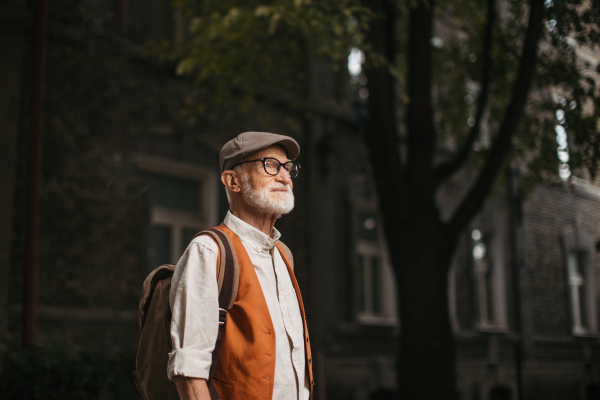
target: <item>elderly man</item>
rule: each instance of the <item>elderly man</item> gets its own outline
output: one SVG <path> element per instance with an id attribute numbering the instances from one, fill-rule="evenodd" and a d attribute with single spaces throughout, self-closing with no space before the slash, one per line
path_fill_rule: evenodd
<path id="1" fill-rule="evenodd" d="M 220 153 L 221 180 L 226 190 L 230 208 L 220 229 L 231 238 L 239 262 L 240 280 L 237 298 L 227 317 L 218 361 L 213 379 L 216 390 L 222 400 L 272 399 L 279 400 L 306 400 L 312 398 L 312 363 L 301 298 L 289 259 L 275 246 L 281 235 L 274 227 L 275 220 L 294 209 L 293 180 L 297 175 L 301 166 L 294 162 L 300 151 L 298 143 L 291 137 L 261 132 L 245 132 L 225 144 Z M 213 352 L 218 333 L 217 245 L 209 236 L 199 236 L 192 241 L 178 263 L 172 281 L 170 296 L 172 319 L 170 330 L 173 349 L 169 355 L 168 370 L 169 379 L 174 380 L 181 399 L 210 399 L 207 381 Z"/>

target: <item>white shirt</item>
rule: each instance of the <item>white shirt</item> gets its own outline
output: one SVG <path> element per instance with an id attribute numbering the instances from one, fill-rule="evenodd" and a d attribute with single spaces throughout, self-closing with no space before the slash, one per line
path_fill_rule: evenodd
<path id="1" fill-rule="evenodd" d="M 218 289 L 216 280 L 218 248 L 217 244 L 208 236 L 199 236 L 192 241 L 177 264 L 171 283 L 170 300 L 172 315 L 170 330 L 173 349 L 169 355 L 168 370 L 169 380 L 177 375 L 207 379 L 212 359 L 212 352 L 218 333 Z M 275 244 L 282 235 L 274 228 L 270 237 L 228 212 L 223 223 L 240 238 L 252 262 L 268 307 L 275 332 L 276 342 L 276 358 L 273 399 L 280 400 L 308 400 L 310 394 L 308 378 L 305 369 L 305 353 L 303 333 L 303 324 L 296 293 L 286 266 Z"/>

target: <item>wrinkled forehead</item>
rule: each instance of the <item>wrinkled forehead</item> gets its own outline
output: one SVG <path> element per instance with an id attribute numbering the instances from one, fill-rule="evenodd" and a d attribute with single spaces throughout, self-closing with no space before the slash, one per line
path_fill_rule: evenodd
<path id="1" fill-rule="evenodd" d="M 288 157 L 285 148 L 280 145 L 276 144 L 263 149 L 262 149 L 248 156 L 240 161 L 244 161 L 258 159 L 265 157 L 271 157 L 275 158 L 281 162 L 291 161 Z"/>

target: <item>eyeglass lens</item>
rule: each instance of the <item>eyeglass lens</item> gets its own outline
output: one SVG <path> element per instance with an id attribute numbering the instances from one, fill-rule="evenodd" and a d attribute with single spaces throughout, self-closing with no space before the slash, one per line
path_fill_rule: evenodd
<path id="1" fill-rule="evenodd" d="M 278 160 L 270 158 L 266 158 L 263 163 L 265 168 L 266 172 L 271 175 L 277 175 L 281 166 L 288 172 L 291 178 L 295 178 L 298 174 L 299 167 L 297 163 L 292 162 L 288 162 L 281 164 Z"/>

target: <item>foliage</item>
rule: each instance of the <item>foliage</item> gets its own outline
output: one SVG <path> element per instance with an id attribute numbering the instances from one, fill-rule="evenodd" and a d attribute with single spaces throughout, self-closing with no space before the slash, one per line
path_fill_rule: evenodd
<path id="1" fill-rule="evenodd" d="M 0 392 L 5 400 L 45 400 L 58 399 L 62 400 L 109 399 L 136 399 L 140 397 L 130 375 L 135 365 L 135 348 L 116 348 L 104 349 L 98 348 L 60 347 L 41 347 L 28 350 L 17 350 L 0 353 Z"/>
<path id="2" fill-rule="evenodd" d="M 545 157 L 539 157 L 530 164 L 530 170 L 537 176 L 543 171 L 556 171 L 558 167 L 556 126 L 565 127 L 568 139 L 568 163 L 571 169 L 577 176 L 589 172 L 593 180 L 596 176 L 600 160 L 600 142 L 598 138 L 598 112 L 600 105 L 600 93 L 596 87 L 599 76 L 595 68 L 589 62 L 589 58 L 597 58 L 600 44 L 600 5 L 596 2 L 584 2 L 579 0 L 560 2 L 546 1 L 547 11 L 547 18 L 545 22 L 545 40 L 541 48 L 534 88 L 537 94 L 531 97 L 528 117 L 521 126 L 519 134 L 521 138 L 538 131 L 537 140 L 520 141 L 530 149 L 535 148 Z"/>
<path id="3" fill-rule="evenodd" d="M 584 168 L 594 177 L 600 162 L 600 144 L 598 138 L 597 120 L 600 97 L 596 85 L 598 75 L 593 66 L 582 60 L 581 53 L 598 54 L 600 11 L 597 2 L 573 1 L 545 1 L 544 33 L 539 45 L 536 72 L 525 112 L 514 138 L 513 156 L 518 164 L 528 172 L 528 183 L 530 187 L 541 180 L 558 182 L 559 157 L 555 126 L 563 125 L 568 133 L 569 167 L 576 174 L 585 174 Z M 473 125 L 481 90 L 485 68 L 483 64 L 484 56 L 483 33 L 488 22 L 485 16 L 487 2 L 457 1 L 441 3 L 436 13 L 438 30 L 449 40 L 439 49 L 434 49 L 435 98 L 436 120 L 439 138 L 460 144 L 465 143 L 469 132 L 468 121 Z M 506 107 L 510 100 L 519 70 L 522 42 L 526 30 L 527 4 L 520 0 L 512 0 L 496 7 L 499 12 L 493 30 L 492 62 L 489 81 L 490 88 L 487 112 L 481 118 L 487 130 L 474 144 L 474 158 L 479 165 L 486 157 L 495 133 L 505 114 Z M 556 118 L 564 112 L 564 119 Z"/>
<path id="4" fill-rule="evenodd" d="M 337 68 L 344 64 L 350 45 L 360 41 L 360 25 L 357 21 L 366 21 L 367 13 L 357 0 L 335 0 L 324 2 L 312 2 L 308 0 L 272 0 L 263 2 L 231 0 L 198 2 L 194 0 L 178 0 L 173 7 L 182 11 L 190 30 L 182 44 L 164 42 L 151 47 L 154 52 L 175 61 L 177 74 L 194 76 L 196 84 L 196 97 L 188 99 L 189 115 L 226 110 L 244 111 L 256 106 L 258 102 L 282 101 L 294 109 L 301 109 L 307 106 L 306 91 L 308 55 L 326 57 Z"/>
<path id="5" fill-rule="evenodd" d="M 199 114 L 216 115 L 224 110 L 255 111 L 266 104 L 283 104 L 294 112 L 310 108 L 310 94 L 307 88 L 310 58 L 325 58 L 348 79 L 344 64 L 351 47 L 359 47 L 366 53 L 367 65 L 376 65 L 386 60 L 374 52 L 364 38 L 370 24 L 379 24 L 385 16 L 376 14 L 356 0 L 333 0 L 322 2 L 306 0 L 277 0 L 244 2 L 237 0 L 199 2 L 195 0 L 175 0 L 174 8 L 181 11 L 189 31 L 181 43 L 164 42 L 151 47 L 154 52 L 175 62 L 177 73 L 195 77 L 195 95 L 187 99 L 189 118 Z M 595 50 L 600 38 L 598 3 L 579 0 L 555 2 L 545 1 L 546 10 L 544 36 L 539 47 L 539 59 L 531 95 L 514 141 L 513 154 L 529 172 L 531 183 L 549 179 L 558 182 L 559 162 L 555 130 L 557 110 L 564 112 L 563 126 L 567 127 L 570 156 L 568 162 L 571 170 L 578 174 L 585 167 L 594 178 L 600 158 L 600 141 L 597 136 L 596 110 L 600 103 L 596 82 L 598 75 L 593 66 L 584 64 L 576 54 L 587 49 Z M 441 42 L 433 50 L 435 120 L 438 139 L 458 146 L 466 142 L 477 114 L 486 67 L 489 74 L 489 91 L 480 123 L 484 132 L 473 143 L 475 164 L 483 163 L 511 97 L 518 74 L 521 48 L 527 24 L 527 3 L 522 0 L 512 0 L 495 5 L 497 12 L 492 31 L 491 66 L 484 65 L 485 53 L 483 34 L 487 25 L 486 10 L 488 1 L 455 0 L 435 5 L 435 34 Z M 399 105 L 407 104 L 405 72 L 408 13 L 414 2 L 397 2 L 398 50 L 396 64 L 387 65 L 397 81 Z"/>

